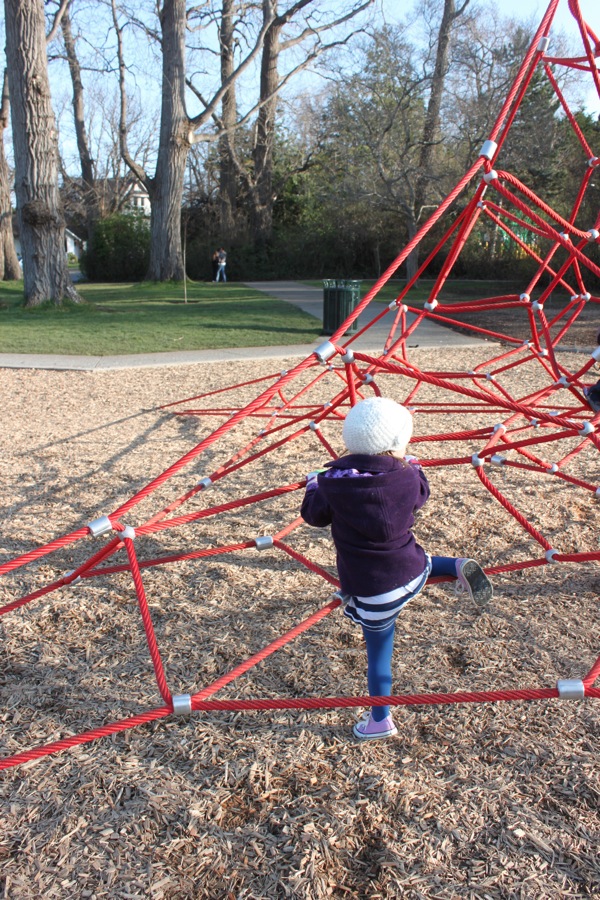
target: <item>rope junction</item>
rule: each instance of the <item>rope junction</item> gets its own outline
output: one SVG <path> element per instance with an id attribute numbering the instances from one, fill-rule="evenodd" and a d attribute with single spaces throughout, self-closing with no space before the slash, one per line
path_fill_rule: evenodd
<path id="1" fill-rule="evenodd" d="M 488 139 L 473 165 L 332 337 L 292 369 L 205 393 L 161 407 L 181 416 L 224 416 L 223 424 L 117 509 L 72 532 L 0 565 L 1 577 L 68 547 L 106 538 L 106 542 L 74 570 L 0 608 L 1 616 L 74 583 L 122 572 L 131 574 L 162 706 L 98 728 L 0 759 L 2 770 L 172 715 L 211 710 L 325 709 L 389 704 L 393 706 L 561 699 L 599 698 L 600 656 L 582 679 L 561 679 L 555 687 L 374 697 L 284 698 L 217 701 L 209 698 L 329 615 L 342 602 L 335 593 L 323 607 L 258 652 L 193 695 L 171 693 L 156 637 L 142 576 L 143 570 L 186 560 L 200 560 L 245 550 L 279 552 L 338 589 L 336 577 L 285 542 L 303 523 L 296 517 L 275 535 L 260 535 L 230 544 L 142 560 L 136 548 L 143 538 L 304 490 L 305 479 L 187 513 L 176 512 L 220 481 L 294 441 L 313 436 L 332 459 L 337 456 L 328 433 L 337 433 L 348 408 L 371 391 L 380 394 L 379 382 L 388 376 L 409 387 L 402 401 L 418 418 L 454 412 L 463 418 L 489 416 L 494 424 L 414 437 L 412 444 L 466 446 L 462 455 L 421 458 L 423 467 L 462 467 L 474 473 L 484 491 L 516 521 L 539 549 L 538 555 L 485 570 L 492 575 L 556 564 L 599 562 L 600 551 L 560 552 L 497 485 L 493 469 L 532 473 L 600 497 L 600 485 L 569 473 L 569 464 L 599 446 L 600 413 L 592 413 L 583 393 L 584 381 L 600 357 L 598 349 L 574 372 L 556 357 L 560 342 L 588 303 L 600 302 L 586 287 L 586 278 L 599 276 L 600 216 L 582 227 L 579 219 L 587 188 L 600 161 L 588 144 L 556 83 L 555 70 L 565 66 L 589 75 L 600 98 L 600 42 L 581 14 L 578 0 L 567 0 L 579 28 L 583 49 L 581 57 L 561 58 L 548 57 L 549 33 L 559 0 L 551 1 Z M 568 218 L 563 217 L 511 173 L 494 167 L 534 73 L 542 72 L 553 87 L 580 146 L 583 174 Z M 460 253 L 481 220 L 508 236 L 537 266 L 535 274 L 520 294 L 489 297 L 462 303 L 446 303 L 443 297 L 445 284 Z M 491 337 L 494 356 L 467 372 L 424 372 L 410 360 L 409 343 L 425 320 L 468 328 L 473 335 Z M 135 528 L 126 523 L 137 506 L 241 423 L 256 419 L 261 425 L 259 432 L 210 474 Z M 389 306 L 344 343 L 343 336 L 415 248 L 470 186 L 472 196 L 416 273 Z M 527 319 L 531 337 L 525 342 L 511 335 L 456 321 L 456 313 L 508 310 Z M 514 397 L 502 381 L 523 365 L 538 366 L 540 388 L 530 395 Z M 443 250 L 446 257 L 430 295 L 422 308 L 410 303 L 414 287 L 433 258 Z M 351 346 L 376 323 L 384 320 L 391 324 L 380 356 L 362 352 Z M 248 405 L 205 406 L 264 382 L 268 385 Z M 332 380 L 335 389 L 326 403 L 313 399 Z M 427 400 L 426 386 L 433 386 L 444 400 L 434 403 Z M 562 308 L 550 314 L 549 297 L 564 297 Z M 125 562 L 110 562 L 123 549 Z M 552 453 L 551 463 L 540 453 Z"/>

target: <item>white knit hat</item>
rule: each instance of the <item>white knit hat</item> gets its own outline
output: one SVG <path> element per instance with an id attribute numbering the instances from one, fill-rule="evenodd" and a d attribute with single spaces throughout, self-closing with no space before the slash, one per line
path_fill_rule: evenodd
<path id="1" fill-rule="evenodd" d="M 342 434 L 345 445 L 351 453 L 374 455 L 389 451 L 404 452 L 412 435 L 413 419 L 407 409 L 389 398 L 375 396 L 360 402 L 350 409 L 345 419 Z"/>

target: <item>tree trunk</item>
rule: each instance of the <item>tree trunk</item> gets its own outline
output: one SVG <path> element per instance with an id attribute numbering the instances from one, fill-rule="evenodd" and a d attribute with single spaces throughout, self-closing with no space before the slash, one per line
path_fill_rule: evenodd
<path id="1" fill-rule="evenodd" d="M 237 176 L 232 153 L 233 131 L 237 118 L 237 107 L 235 83 L 233 83 L 223 96 L 221 115 L 222 127 L 225 132 L 219 141 L 219 169 L 220 183 L 219 188 L 221 238 L 230 242 L 235 232 L 237 197 Z M 224 84 L 234 71 L 234 0 L 223 0 L 220 34 L 221 62 L 221 83 Z"/>
<path id="2" fill-rule="evenodd" d="M 100 217 L 100 208 L 93 161 L 91 157 L 84 115 L 83 86 L 81 75 L 81 70 L 72 33 L 68 7 L 61 19 L 61 26 L 73 89 L 73 109 L 75 130 L 83 184 L 88 248 L 92 247 L 92 241 L 95 227 Z"/>
<path id="3" fill-rule="evenodd" d="M 251 225 L 255 244 L 259 246 L 265 245 L 271 239 L 273 216 L 273 156 L 277 99 L 275 92 L 278 86 L 278 63 L 280 48 L 280 34 L 285 21 L 281 18 L 275 18 L 265 36 L 261 61 L 260 90 L 260 98 L 263 102 L 257 120 L 255 142 L 253 151 L 254 173 L 254 181 L 252 194 Z"/>
<path id="4" fill-rule="evenodd" d="M 185 0 L 165 0 L 161 14 L 162 44 L 162 96 L 160 134 L 156 173 L 150 184 L 151 216 L 151 239 L 148 278 L 155 281 L 175 280 L 180 281 L 184 279 L 181 231 L 181 209 L 185 172 L 190 145 L 190 125 L 185 109 L 185 49 L 186 5 Z"/>
<path id="5" fill-rule="evenodd" d="M 4 150 L 4 131 L 8 125 L 9 111 L 9 100 L 7 74 L 5 70 L 0 114 L 0 280 L 19 280 L 22 274 L 15 248 L 12 224 L 12 215 L 10 173 Z"/>
<path id="6" fill-rule="evenodd" d="M 437 40 L 436 57 L 431 83 L 431 87 L 421 141 L 421 149 L 419 161 L 419 175 L 415 191 L 417 202 L 416 211 L 418 216 L 425 197 L 427 181 L 430 177 L 431 164 L 440 126 L 440 113 L 448 62 L 450 39 L 454 19 L 461 14 L 456 12 L 455 5 L 455 0 L 444 0 L 444 7 Z"/>
<path id="7" fill-rule="evenodd" d="M 455 20 L 463 13 L 470 0 L 463 0 L 460 8 L 457 12 L 455 0 L 444 0 L 442 17 L 437 38 L 436 56 L 429 98 L 421 140 L 421 148 L 418 164 L 418 174 L 415 185 L 414 198 L 414 212 L 417 224 L 428 199 L 428 188 L 431 182 L 434 153 L 439 134 L 441 105 L 442 101 L 448 64 L 451 35 Z M 419 248 L 415 247 L 407 261 L 407 272 L 411 278 L 418 270 Z"/>
<path id="8" fill-rule="evenodd" d="M 15 187 L 23 262 L 26 306 L 37 306 L 49 299 L 59 306 L 65 298 L 79 300 L 68 271 L 65 247 L 64 221 L 58 189 L 58 150 L 57 131 L 48 82 L 44 11 L 41 0 L 5 0 L 6 49 L 9 87 L 12 109 L 12 126 L 15 161 Z"/>

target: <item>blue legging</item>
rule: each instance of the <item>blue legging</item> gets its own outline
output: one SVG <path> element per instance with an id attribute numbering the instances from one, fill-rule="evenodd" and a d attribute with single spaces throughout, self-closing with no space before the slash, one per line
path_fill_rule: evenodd
<path id="1" fill-rule="evenodd" d="M 368 665 L 367 670 L 368 687 L 370 696 L 391 696 L 392 678 L 391 665 L 393 650 L 395 621 L 389 627 L 381 631 L 374 631 L 363 627 L 363 632 L 366 644 Z M 432 565 L 431 576 L 456 576 L 456 558 L 431 556 Z M 375 721 L 381 721 L 389 715 L 390 710 L 389 706 L 372 707 L 372 716 Z"/>

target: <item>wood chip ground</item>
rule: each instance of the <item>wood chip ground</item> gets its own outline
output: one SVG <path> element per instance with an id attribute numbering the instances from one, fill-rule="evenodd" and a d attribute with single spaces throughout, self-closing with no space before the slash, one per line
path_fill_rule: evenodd
<path id="1" fill-rule="evenodd" d="M 0 898 L 204 898 L 218 900 L 261 898 L 457 898 L 539 900 L 600 896 L 599 701 L 405 707 L 395 712 L 399 735 L 387 742 L 356 744 L 350 732 L 361 710 L 198 714 L 188 720 L 168 719 L 0 774 Z M 110 512 L 222 423 L 222 416 L 177 417 L 159 405 L 275 372 L 297 359 L 104 372 L 0 371 L 2 432 L 1 472 L 2 559 L 8 559 Z M 119 575 L 83 581 L 0 619 L 0 753 L 6 755 L 162 705 L 154 680 L 130 576 Z M 548 565 L 495 578 L 495 600 L 482 612 L 444 586 L 428 587 L 398 620 L 394 672 L 397 693 L 554 686 L 558 678 L 581 678 L 598 656 L 598 566 Z M 170 687 L 176 693 L 195 692 L 324 605 L 331 593 L 326 584 L 282 553 L 248 551 L 145 570 L 143 577 Z M 417 522 L 417 537 L 431 553 L 475 556 L 488 566 L 541 556 L 530 536 L 482 489 L 471 465 L 428 469 L 433 495 Z M 221 692 L 218 697 L 333 696 L 365 693 L 365 655 L 359 631 L 337 611 Z M 494 468 L 490 476 L 523 513 L 560 551 L 598 548 L 598 501 L 594 495 L 552 478 Z M 142 558 L 241 541 L 274 532 L 298 513 L 301 491 L 136 542 Z M 216 485 L 189 507 L 224 501 L 299 479 L 324 460 L 323 448 L 311 433 Z M 252 418 L 133 510 L 126 522 L 135 526 L 211 472 L 266 423 Z M 107 538 L 98 538 L 61 551 L 0 581 L 0 604 L 59 576 Z M 416 351 L 414 361 L 425 370 L 467 370 L 490 353 L 486 350 Z M 330 533 L 304 526 L 289 537 L 289 544 L 335 573 Z M 417 417 L 418 436 L 490 423 L 485 412 L 465 419 L 459 414 Z M 417 456 L 437 458 L 476 452 L 478 446 L 452 443 L 412 445 Z M 506 375 L 512 394 L 523 397 L 538 386 L 539 371 L 533 368 Z M 588 448 L 569 471 L 600 484 L 597 454 Z M 316 389 L 325 403 L 341 385 L 334 374 Z M 408 384 L 381 379 L 383 392 L 402 399 Z M 248 402 L 262 387 L 241 388 L 235 402 Z M 439 390 L 427 387 L 419 399 L 438 402 Z M 323 427 L 338 451 L 340 429 Z M 213 403 L 230 405 L 227 393 Z"/>

